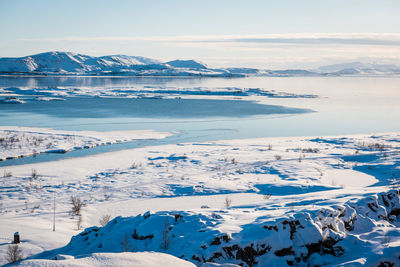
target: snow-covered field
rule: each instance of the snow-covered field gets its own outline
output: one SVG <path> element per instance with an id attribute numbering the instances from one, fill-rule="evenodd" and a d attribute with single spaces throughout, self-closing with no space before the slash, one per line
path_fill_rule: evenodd
<path id="1" fill-rule="evenodd" d="M 156 251 L 173 255 L 199 265 L 208 262 L 242 264 L 246 266 L 325 265 L 378 265 L 383 262 L 400 264 L 400 204 L 399 200 L 400 168 L 400 133 L 319 137 L 293 137 L 219 141 L 203 143 L 187 143 L 132 149 L 64 160 L 1 168 L 0 173 L 12 173 L 0 181 L 1 211 L 0 254 L 5 254 L 14 232 L 20 232 L 22 241 L 20 246 L 25 257 L 40 253 L 34 257 L 38 259 L 53 259 L 58 255 L 71 255 L 80 259 L 63 256 L 69 264 L 86 265 L 102 257 L 122 263 L 135 254 L 105 255 L 91 253 Z M 82 208 L 73 215 L 71 197 L 82 201 Z M 54 199 L 55 200 L 56 230 L 52 232 Z M 51 263 L 43 260 L 31 260 L 28 265 Z M 108 214 L 111 220 L 106 226 Z"/>
<path id="2" fill-rule="evenodd" d="M 169 133 L 161 133 L 150 130 L 142 131 L 118 131 L 104 132 L 82 131 L 59 131 L 51 129 L 36 128 L 30 127 L 22 127 L 0 126 L 0 161 L 8 159 L 22 157 L 44 153 L 65 153 L 72 150 L 91 148 L 97 146 L 116 143 L 126 142 L 134 140 L 155 139 L 159 139 L 164 138 L 170 135 Z"/>

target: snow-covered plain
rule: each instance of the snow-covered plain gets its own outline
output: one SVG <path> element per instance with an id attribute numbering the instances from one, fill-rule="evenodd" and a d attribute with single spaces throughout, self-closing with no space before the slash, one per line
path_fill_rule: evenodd
<path id="1" fill-rule="evenodd" d="M 59 255 L 71 255 L 75 257 L 95 253 L 134 251 L 156 251 L 171 254 L 199 265 L 208 262 L 242 264 L 246 266 L 325 265 L 378 265 L 383 262 L 400 264 L 400 206 L 398 189 L 400 177 L 400 133 L 319 137 L 296 137 L 217 141 L 204 143 L 189 143 L 132 149 L 58 161 L 1 168 L 0 173 L 13 173 L 1 180 L 0 253 L 4 255 L 14 232 L 20 232 L 22 240 L 21 247 L 25 256 L 50 260 Z M 71 195 L 79 198 L 84 202 L 80 215 L 71 215 Z M 100 227 L 99 220 L 106 214 L 113 218 L 105 227 Z M 52 231 L 54 198 L 56 202 L 56 232 Z M 127 256 L 121 253 L 121 262 Z"/>
<path id="2" fill-rule="evenodd" d="M 0 126 L 0 161 L 8 159 L 22 157 L 44 153 L 65 153 L 72 150 L 90 148 L 97 146 L 116 143 L 126 142 L 134 140 L 159 139 L 167 137 L 171 133 L 161 133 L 150 130 L 134 131 L 113 131 L 105 132 L 83 131 L 59 131 L 51 129 L 36 128 L 30 127 L 22 127 Z"/>

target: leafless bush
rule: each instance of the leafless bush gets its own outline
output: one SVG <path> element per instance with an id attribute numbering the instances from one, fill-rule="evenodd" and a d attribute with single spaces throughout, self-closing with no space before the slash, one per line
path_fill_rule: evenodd
<path id="1" fill-rule="evenodd" d="M 317 148 L 308 148 L 300 150 L 304 153 L 318 153 L 319 151 L 319 149 Z"/>
<path id="2" fill-rule="evenodd" d="M 7 251 L 6 254 L 6 260 L 10 263 L 14 263 L 18 261 L 22 260 L 23 257 L 22 252 L 22 251 L 17 244 L 13 244 L 15 245 L 8 245 Z"/>
<path id="3" fill-rule="evenodd" d="M 226 197 L 225 200 L 224 204 L 227 209 L 231 207 L 232 203 L 232 200 L 228 197 Z"/>
<path id="4" fill-rule="evenodd" d="M 270 194 L 266 194 L 264 195 L 263 196 L 263 197 L 265 200 L 270 199 L 272 195 Z"/>
<path id="5" fill-rule="evenodd" d="M 137 164 L 134 162 L 132 163 L 130 168 L 133 169 L 137 169 L 138 168 L 138 164 Z"/>
<path id="6" fill-rule="evenodd" d="M 81 229 L 82 219 L 82 215 L 79 214 L 76 222 L 77 230 L 80 230 Z"/>
<path id="7" fill-rule="evenodd" d="M 282 158 L 283 157 L 279 155 L 275 155 L 274 158 L 277 160 L 281 160 Z"/>
<path id="8" fill-rule="evenodd" d="M 268 150 L 272 150 L 272 145 L 270 143 L 268 146 Z"/>
<path id="9" fill-rule="evenodd" d="M 3 177 L 3 178 L 7 178 L 12 177 L 12 172 L 4 170 Z"/>
<path id="10" fill-rule="evenodd" d="M 390 147 L 388 146 L 383 145 L 385 144 L 377 143 L 367 143 L 363 142 L 358 144 L 361 148 L 371 150 L 376 150 L 381 151 L 385 150 L 386 147 Z"/>
<path id="11" fill-rule="evenodd" d="M 101 217 L 99 220 L 99 224 L 104 227 L 105 226 L 107 225 L 111 218 L 111 215 L 107 214 L 102 216 Z"/>
<path id="12" fill-rule="evenodd" d="M 31 172 L 31 177 L 32 179 L 36 179 L 39 178 L 39 175 L 36 169 L 32 169 Z"/>
<path id="13" fill-rule="evenodd" d="M 236 159 L 234 158 L 232 158 L 231 161 L 231 163 L 236 165 L 238 163 Z"/>
<path id="14" fill-rule="evenodd" d="M 72 214 L 76 215 L 80 215 L 81 209 L 83 205 L 83 203 L 81 199 L 77 197 L 73 196 L 71 196 L 72 211 L 71 209 Z"/>

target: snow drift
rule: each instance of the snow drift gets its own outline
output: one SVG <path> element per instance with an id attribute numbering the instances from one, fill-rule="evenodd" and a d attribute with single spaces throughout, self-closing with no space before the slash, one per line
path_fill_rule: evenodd
<path id="1" fill-rule="evenodd" d="M 158 251 L 168 253 L 180 258 L 199 264 L 206 262 L 231 263 L 247 266 L 268 266 L 272 264 L 276 266 L 312 266 L 328 264 L 370 264 L 377 265 L 382 262 L 400 263 L 400 252 L 394 247 L 388 246 L 385 238 L 397 238 L 398 234 L 400 207 L 399 191 L 393 190 L 339 205 L 315 210 L 294 211 L 277 218 L 271 218 L 270 211 L 263 211 L 261 206 L 256 210 L 257 216 L 253 222 L 239 225 L 238 231 L 226 232 L 220 230 L 221 224 L 225 223 L 230 214 L 247 211 L 229 210 L 206 210 L 199 212 L 192 211 L 158 212 L 153 214 L 149 212 L 133 217 L 118 217 L 109 222 L 105 227 L 90 227 L 72 238 L 69 244 L 62 248 L 40 254 L 36 258 L 55 259 L 58 254 L 76 255 L 105 252 L 144 251 Z M 385 227 L 386 235 L 378 237 L 373 232 L 380 227 Z M 374 239 L 369 235 L 375 235 Z"/>

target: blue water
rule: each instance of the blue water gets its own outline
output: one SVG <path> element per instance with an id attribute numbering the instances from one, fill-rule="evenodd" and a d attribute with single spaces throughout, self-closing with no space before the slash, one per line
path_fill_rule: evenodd
<path id="1" fill-rule="evenodd" d="M 298 94 L 316 94 L 321 98 L 301 99 L 273 99 L 262 97 L 255 98 L 258 102 L 231 100 L 136 99 L 90 98 L 70 98 L 65 101 L 43 102 L 34 101 L 23 104 L 0 104 L 0 125 L 46 127 L 63 130 L 90 130 L 99 131 L 149 129 L 172 132 L 177 134 L 164 140 L 153 140 L 111 145 L 61 154 L 42 154 L 38 156 L 0 162 L 0 166 L 53 160 L 69 157 L 75 157 L 141 146 L 186 142 L 200 142 L 224 139 L 248 138 L 282 136 L 316 136 L 342 134 L 400 131 L 400 78 L 313 77 L 280 78 L 262 77 L 229 79 L 217 78 L 148 78 L 120 77 L 0 77 L 0 88 L 13 87 L 40 88 L 53 87 L 81 87 L 97 89 L 102 88 L 169 87 L 190 88 L 199 87 L 212 88 L 219 87 L 260 88 Z M 308 109 L 316 112 L 304 113 Z"/>

